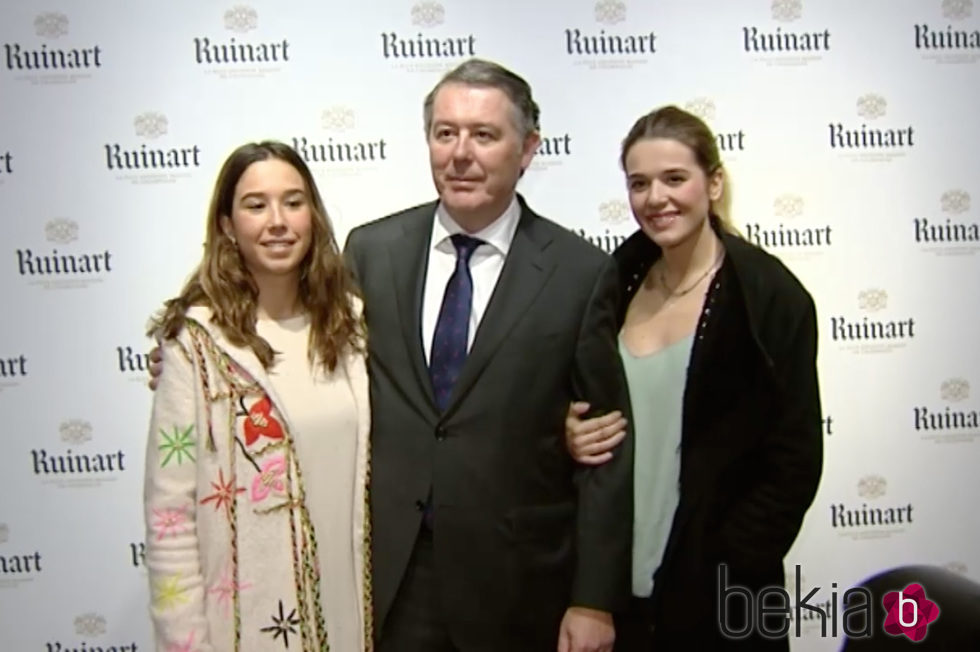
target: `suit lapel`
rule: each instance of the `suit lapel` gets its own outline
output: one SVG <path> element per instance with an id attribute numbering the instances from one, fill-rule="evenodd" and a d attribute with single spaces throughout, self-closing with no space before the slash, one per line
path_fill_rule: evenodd
<path id="1" fill-rule="evenodd" d="M 539 228 L 540 218 L 533 214 L 523 203 L 521 217 L 502 270 L 478 329 L 457 383 L 450 397 L 446 413 L 450 412 L 472 387 L 506 336 L 528 310 L 554 269 L 554 261 L 544 254 L 551 238 Z"/>
<path id="2" fill-rule="evenodd" d="M 401 235 L 388 243 L 397 305 L 397 312 L 406 349 L 415 379 L 406 379 L 406 387 L 418 386 L 423 393 L 423 399 L 427 401 L 430 409 L 435 410 L 435 401 L 427 366 L 425 362 L 421 339 L 421 317 L 424 286 L 435 206 L 434 202 L 419 208 L 403 226 Z"/>

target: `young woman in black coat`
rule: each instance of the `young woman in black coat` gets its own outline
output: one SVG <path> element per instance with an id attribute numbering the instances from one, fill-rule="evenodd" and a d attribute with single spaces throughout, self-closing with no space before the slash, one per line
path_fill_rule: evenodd
<path id="1" fill-rule="evenodd" d="M 765 604 L 788 609 L 759 621 L 757 595 L 764 587 L 784 586 L 783 562 L 817 489 L 822 464 L 821 415 L 816 366 L 817 329 L 814 302 L 804 287 L 779 260 L 741 238 L 724 218 L 725 179 L 714 135 L 698 117 L 674 107 L 665 107 L 639 118 L 623 142 L 621 164 L 625 171 L 631 208 L 640 228 L 614 252 L 621 283 L 620 350 L 630 387 L 635 449 L 633 602 L 617 623 L 617 650 L 789 649 L 787 636 L 796 631 L 788 616 L 790 605 L 775 594 Z M 619 412 L 582 422 L 588 404 L 572 404 L 566 430 L 569 452 L 583 464 L 600 464 L 610 457 L 623 435 L 624 420 Z"/>

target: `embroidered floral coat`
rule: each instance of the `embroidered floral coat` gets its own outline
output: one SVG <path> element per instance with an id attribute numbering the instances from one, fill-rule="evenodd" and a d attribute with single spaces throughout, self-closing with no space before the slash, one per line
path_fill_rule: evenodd
<path id="1" fill-rule="evenodd" d="M 328 650 L 328 639 L 321 605 L 317 537 L 350 536 L 354 552 L 358 613 L 362 614 L 363 649 L 371 650 L 370 526 L 367 497 L 369 466 L 369 412 L 367 374 L 363 355 L 349 355 L 343 360 L 358 410 L 357 444 L 352 532 L 314 532 L 305 502 L 303 475 L 299 466 L 288 419 L 264 369 L 252 351 L 232 345 L 210 321 L 210 310 L 196 306 L 189 311 L 187 324 L 178 337 L 162 344 L 163 372 L 155 395 L 147 453 L 145 486 L 146 562 L 150 578 L 157 651 L 166 652 Z M 316 460 L 303 462 L 307 473 L 316 471 Z"/>

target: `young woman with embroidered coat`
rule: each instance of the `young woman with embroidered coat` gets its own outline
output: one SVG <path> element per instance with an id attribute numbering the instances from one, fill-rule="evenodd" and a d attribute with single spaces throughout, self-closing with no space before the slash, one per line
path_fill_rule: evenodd
<path id="1" fill-rule="evenodd" d="M 151 324 L 150 333 L 162 339 L 163 368 L 155 394 L 147 449 L 145 494 L 146 552 L 158 651 L 371 650 L 370 532 L 367 493 L 369 466 L 369 415 L 364 333 L 360 305 L 309 169 L 293 150 L 275 141 L 244 145 L 231 154 L 220 171 L 209 210 L 203 259 L 181 292 Z"/>

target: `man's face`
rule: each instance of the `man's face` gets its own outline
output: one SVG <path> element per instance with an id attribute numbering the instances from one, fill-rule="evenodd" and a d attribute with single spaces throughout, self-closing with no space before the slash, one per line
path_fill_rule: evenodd
<path id="1" fill-rule="evenodd" d="M 481 229 L 501 215 L 513 197 L 521 171 L 529 165 L 539 141 L 536 131 L 522 138 L 516 124 L 517 110 L 504 92 L 498 89 L 451 83 L 440 88 L 433 99 L 432 122 L 427 136 L 433 180 L 441 200 L 451 216 L 464 228 Z"/>

